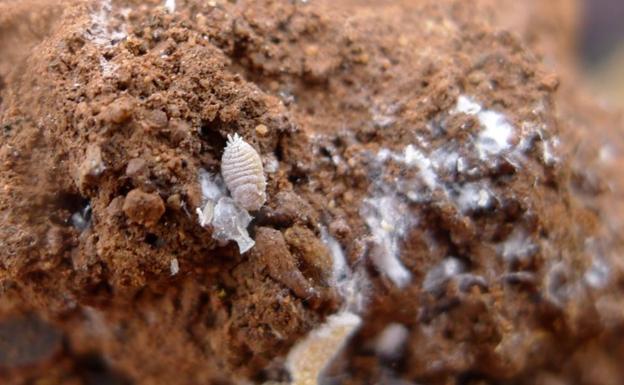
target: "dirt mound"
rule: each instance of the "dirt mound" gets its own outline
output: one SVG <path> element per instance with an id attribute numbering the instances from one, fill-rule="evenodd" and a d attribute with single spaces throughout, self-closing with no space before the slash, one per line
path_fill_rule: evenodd
<path id="1" fill-rule="evenodd" d="M 623 269 L 616 206 L 620 142 L 617 117 L 595 109 L 576 94 L 557 95 L 560 80 L 536 53 L 570 37 L 532 38 L 525 34 L 539 5 L 525 4 L 514 17 L 496 2 L 423 1 L 419 2 L 309 1 L 67 1 L 54 6 L 38 2 L 8 2 L 0 6 L 15 17 L 0 26 L 0 48 L 23 40 L 23 49 L 0 59 L 0 214 L 3 224 L 0 230 L 0 334 L 43 335 L 41 346 L 16 350 L 24 358 L 0 360 L 0 377 L 11 383 L 46 383 L 227 384 L 243 380 L 303 383 L 319 366 L 327 383 L 465 384 L 480 383 L 554 384 L 573 380 L 585 384 L 619 383 L 624 377 L 621 346 Z M 256 242 L 251 250 L 241 255 L 237 243 L 216 235 L 217 199 L 227 194 L 219 177 L 221 157 L 228 135 L 240 134 L 262 157 L 267 184 L 267 203 L 251 214 L 252 222 L 236 228 Z M 299 365 L 320 349 L 328 349 L 320 365 Z M 21 20 L 43 20 L 27 35 Z M 13 327 L 15 316 L 31 320 L 22 329 Z M 562 62 L 570 59 L 564 49 L 552 55 Z M 572 63 L 562 71 L 564 81 L 574 74 Z"/>

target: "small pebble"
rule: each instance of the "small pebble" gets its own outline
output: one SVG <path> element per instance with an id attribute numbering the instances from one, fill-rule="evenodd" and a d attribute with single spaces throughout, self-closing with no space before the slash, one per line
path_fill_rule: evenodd
<path id="1" fill-rule="evenodd" d="M 98 145 L 92 144 L 87 148 L 84 160 L 80 165 L 78 169 L 77 184 L 80 190 L 83 191 L 95 183 L 96 179 L 103 173 L 106 168 L 102 158 L 101 150 Z"/>
<path id="2" fill-rule="evenodd" d="M 146 193 L 137 188 L 128 193 L 124 201 L 123 210 L 127 217 L 133 222 L 141 224 L 150 227 L 156 224 L 165 212 L 165 206 L 163 201 L 159 195 L 155 193 Z"/>
<path id="3" fill-rule="evenodd" d="M 160 110 L 151 110 L 146 112 L 145 117 L 145 123 L 148 128 L 153 129 L 162 129 L 168 127 L 168 119 L 167 115 L 164 111 Z"/>
<path id="4" fill-rule="evenodd" d="M 134 109 L 134 102 L 132 98 L 128 97 L 121 97 L 110 104 L 102 111 L 100 116 L 104 122 L 118 124 L 124 123 L 130 119 L 133 113 Z"/>
<path id="5" fill-rule="evenodd" d="M 141 158 L 136 158 L 130 160 L 127 165 L 126 170 L 126 175 L 131 178 L 137 178 L 145 176 L 147 169 L 146 164 L 147 164 L 145 160 Z"/>
<path id="6" fill-rule="evenodd" d="M 267 135 L 269 131 L 267 126 L 263 124 L 260 124 L 255 127 L 255 129 L 256 133 L 261 136 L 265 136 Z"/>
<path id="7" fill-rule="evenodd" d="M 172 194 L 174 195 L 170 195 L 167 199 L 167 206 L 174 210 L 179 211 L 182 207 L 182 200 L 179 194 Z"/>
<path id="8" fill-rule="evenodd" d="M 559 86 L 560 82 L 559 77 L 555 74 L 550 74 L 543 76 L 540 80 L 540 88 L 544 89 L 544 90 L 552 92 L 556 91 Z"/>
<path id="9" fill-rule="evenodd" d="M 178 274 L 179 270 L 179 262 L 177 258 L 173 258 L 170 263 L 170 272 L 171 276 Z"/>

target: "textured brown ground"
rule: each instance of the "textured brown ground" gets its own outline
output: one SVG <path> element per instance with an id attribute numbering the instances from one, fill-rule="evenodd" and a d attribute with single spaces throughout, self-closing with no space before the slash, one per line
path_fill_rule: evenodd
<path id="1" fill-rule="evenodd" d="M 363 311 L 364 324 L 330 370 L 337 384 L 623 384 L 624 266 L 621 260 L 621 117 L 600 109 L 585 95 L 569 50 L 574 46 L 574 7 L 558 7 L 564 2 L 452 1 L 179 1 L 172 15 L 156 1 L 113 1 L 110 11 L 104 2 L 0 1 L 0 383 L 18 384 L 231 384 L 246 378 L 256 382 L 284 378 L 282 359 L 292 345 L 343 304 L 329 280 L 329 250 L 320 239 L 322 225 L 342 244 L 351 267 L 368 275 L 368 302 Z M 268 201 L 251 226 L 256 247 L 241 257 L 235 244 L 219 246 L 198 223 L 194 211 L 202 201 L 197 178 L 200 167 L 216 173 L 227 134 L 238 133 L 258 149 L 266 163 L 277 161 L 280 169 L 268 175 Z M 363 202 L 377 194 L 390 194 L 403 203 L 411 224 L 399 242 L 401 259 L 413 279 L 400 289 L 371 263 L 377 252 L 363 215 Z M 408 143 L 427 154 L 446 148 L 472 165 L 469 171 L 452 168 L 436 175 L 452 197 L 462 185 L 487 183 L 491 204 L 464 212 L 444 193 L 423 188 L 417 169 L 406 169 L 396 162 L 378 163 L 376 155 L 382 148 L 400 154 Z M 481 128 L 473 115 L 452 112 L 460 95 L 468 95 L 488 109 L 502 113 L 516 129 L 511 146 L 521 148 L 521 162 L 509 155 L 484 162 L 473 149 Z M 373 342 L 389 323 L 401 323 L 410 333 L 393 355 L 381 354 Z M 426 274 L 449 255 L 461 263 L 465 271 L 424 290 Z M 517 233 L 529 246 L 519 257 L 502 258 L 501 245 Z M 554 162 L 545 154 L 555 138 L 559 139 Z M 171 263 L 176 258 L 180 271 L 172 276 Z M 587 278 L 592 271 L 599 275 L 599 284 Z M 407 198 L 417 188 L 418 199 Z"/>

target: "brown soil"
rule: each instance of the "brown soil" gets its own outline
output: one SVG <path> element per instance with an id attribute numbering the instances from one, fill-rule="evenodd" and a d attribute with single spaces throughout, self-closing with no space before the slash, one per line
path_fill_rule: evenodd
<path id="1" fill-rule="evenodd" d="M 364 323 L 329 369 L 331 384 L 624 384 L 624 266 L 619 255 L 622 243 L 621 117 L 599 108 L 583 94 L 572 57 L 575 8 L 562 2 L 529 2 L 509 8 L 499 1 L 213 1 L 178 0 L 173 14 L 156 1 L 11 0 L 0 3 L 0 378 L 2 384 L 222 384 L 287 380 L 284 358 L 295 343 L 347 303 L 332 281 L 332 250 L 323 232 L 339 241 L 351 269 L 362 273 L 367 302 L 359 311 Z M 255 247 L 241 256 L 235 243 L 219 244 L 198 222 L 195 210 L 201 205 L 200 168 L 217 174 L 227 134 L 239 133 L 261 153 L 267 173 L 267 202 L 249 227 Z M 384 341 L 391 349 L 379 348 L 384 330 L 397 323 L 407 332 L 400 341 Z M 396 248 L 407 279 L 404 285 L 384 263 Z M 483 126 L 494 122 L 497 130 L 511 130 L 505 141 L 485 136 Z M 458 99 L 479 103 L 481 113 L 458 106 Z"/>

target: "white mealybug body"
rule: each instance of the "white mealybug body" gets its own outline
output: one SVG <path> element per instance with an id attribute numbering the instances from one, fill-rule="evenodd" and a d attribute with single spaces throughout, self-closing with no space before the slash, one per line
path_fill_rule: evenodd
<path id="1" fill-rule="evenodd" d="M 221 160 L 221 173 L 227 187 L 230 192 L 232 197 L 237 205 L 246 210 L 253 211 L 260 209 L 266 201 L 266 181 L 263 169 L 262 161 L 259 155 L 253 147 L 242 139 L 237 133 L 233 137 L 228 134 L 228 141 Z"/>

